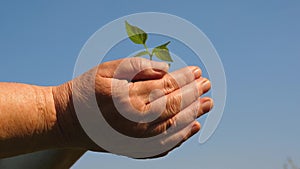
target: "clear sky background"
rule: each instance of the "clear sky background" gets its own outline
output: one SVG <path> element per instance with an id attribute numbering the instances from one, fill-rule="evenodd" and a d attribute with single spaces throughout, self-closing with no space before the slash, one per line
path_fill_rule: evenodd
<path id="1" fill-rule="evenodd" d="M 163 1 L 156 0 L 148 1 L 117 1 L 113 0 L 101 1 L 0 1 L 0 81 L 11 81 L 42 85 L 57 85 L 72 79 L 74 65 L 79 52 L 86 41 L 93 33 L 107 23 L 122 16 L 138 12 L 163 12 L 173 14 L 188 20 L 201 29 L 211 40 L 218 52 L 223 62 L 227 79 L 228 91 L 226 107 L 222 120 L 214 135 L 209 141 L 202 145 L 197 142 L 199 135 L 197 135 L 164 158 L 153 160 L 134 160 L 119 156 L 88 152 L 73 166 L 74 169 L 87 168 L 99 168 L 110 169 L 121 168 L 126 169 L 141 168 L 145 169 L 162 168 L 171 168 L 175 169 L 186 168 L 221 169 L 281 169 L 289 156 L 300 168 L 300 132 L 299 128 L 300 112 L 298 107 L 300 102 L 300 74 L 300 1 L 296 0 L 242 1 Z M 171 50 L 180 52 L 180 49 L 170 46 Z M 122 47 L 117 52 L 121 55 Z"/>

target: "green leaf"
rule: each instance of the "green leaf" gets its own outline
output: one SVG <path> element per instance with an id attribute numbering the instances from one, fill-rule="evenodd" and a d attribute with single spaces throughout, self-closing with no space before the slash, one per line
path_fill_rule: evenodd
<path id="1" fill-rule="evenodd" d="M 173 62 L 173 61 L 168 50 L 162 49 L 160 49 L 154 53 L 155 56 L 161 60 L 166 61 Z"/>
<path id="2" fill-rule="evenodd" d="M 169 45 L 170 41 L 166 42 L 166 43 L 159 46 L 155 47 L 155 49 L 165 49 L 169 51 L 169 48 L 168 50 L 167 45 Z"/>
<path id="3" fill-rule="evenodd" d="M 131 25 L 126 21 L 125 22 L 125 23 L 127 34 L 131 41 L 137 44 L 145 44 L 145 43 L 147 39 L 147 33 L 146 33 L 141 29 L 135 26 Z"/>
<path id="4" fill-rule="evenodd" d="M 133 56 L 134 57 L 139 57 L 150 54 L 146 51 L 142 51 Z"/>
<path id="5" fill-rule="evenodd" d="M 168 50 L 167 46 L 170 42 L 170 41 L 162 45 L 158 46 L 153 49 L 152 54 L 153 54 L 159 59 L 165 61 L 173 62 L 173 61 L 169 52 L 169 48 Z"/>

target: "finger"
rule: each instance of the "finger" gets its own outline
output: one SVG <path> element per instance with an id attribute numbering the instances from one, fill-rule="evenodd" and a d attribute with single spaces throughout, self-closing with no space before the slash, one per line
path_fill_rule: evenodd
<path id="1" fill-rule="evenodd" d="M 144 82 L 145 86 L 149 86 L 146 89 L 148 93 L 151 93 L 151 101 L 155 100 L 163 96 L 173 92 L 178 89 L 188 84 L 193 82 L 196 79 L 200 78 L 201 74 L 201 69 L 195 66 L 189 66 L 176 71 L 165 75 L 162 79 L 154 81 Z"/>
<path id="2" fill-rule="evenodd" d="M 208 79 L 204 78 L 200 78 L 195 81 L 179 89 L 172 93 L 171 93 L 164 97 L 162 97 L 150 103 L 149 105 L 150 112 L 149 110 L 150 115 L 152 113 L 157 115 L 155 116 L 159 116 L 156 114 L 160 114 L 159 118 L 155 121 L 157 122 L 164 121 L 172 117 L 190 105 L 198 99 L 202 94 L 207 92 L 210 88 L 210 83 Z M 162 103 L 165 103 L 166 101 L 165 107 L 162 106 Z M 166 97 L 167 99 L 164 98 Z"/>
<path id="3" fill-rule="evenodd" d="M 213 108 L 214 104 L 214 103 L 212 99 L 208 97 L 203 97 L 205 98 L 200 98 L 200 103 L 201 107 L 198 111 L 197 118 L 208 112 Z"/>
<path id="4" fill-rule="evenodd" d="M 156 156 L 150 157 L 151 158 L 155 158 L 162 157 L 166 155 L 173 150 L 181 145 L 190 138 L 194 135 L 200 130 L 201 126 L 199 122 L 195 121 L 194 121 L 183 129 L 182 129 L 178 132 L 172 135 L 165 140 L 163 142 L 164 145 L 174 145 L 175 142 L 175 146 L 170 149 L 167 151 Z"/>
<path id="5" fill-rule="evenodd" d="M 152 68 L 148 68 L 146 69 L 145 69 L 141 71 L 134 76 L 131 81 L 136 82 L 134 81 L 149 80 L 159 79 L 162 78 L 167 72 L 168 71 Z"/>
<path id="6" fill-rule="evenodd" d="M 150 61 L 150 60 L 142 58 L 124 58 L 126 59 L 121 59 L 104 63 L 99 66 L 98 70 L 98 74 L 99 74 L 104 77 L 121 79 L 125 79 L 131 81 L 143 80 L 156 79 L 160 78 L 164 76 L 168 70 L 169 67 L 167 63 L 163 62 Z"/>
<path id="7" fill-rule="evenodd" d="M 196 119 L 204 114 L 208 112 L 212 109 L 213 105 L 213 101 L 211 98 L 205 97 L 207 98 L 199 99 L 201 98 L 198 99 L 186 108 L 179 113 L 174 116 L 163 123 L 165 130 L 170 129 L 169 131 L 174 132 L 176 132 L 182 129 L 188 125 Z"/>
<path id="8" fill-rule="evenodd" d="M 190 138 L 198 132 L 199 132 L 201 128 L 201 124 L 199 122 L 195 121 L 194 122 L 191 126 L 192 126 L 188 132 L 187 134 L 184 130 L 182 133 L 177 133 L 182 136 L 183 136 L 183 139 L 175 146 L 166 153 L 167 155 L 168 153 L 169 152 L 180 146 Z M 175 137 L 177 137 L 176 135 Z M 172 138 L 171 139 L 172 141 Z"/>
<path id="9" fill-rule="evenodd" d="M 159 144 L 161 144 L 161 149 L 164 149 L 168 147 L 170 149 L 168 149 L 164 152 L 154 156 L 139 158 L 140 159 L 146 159 L 157 158 L 162 157 L 166 155 L 171 151 L 182 144 L 184 142 L 194 135 L 200 130 L 201 126 L 199 122 L 195 121 L 194 121 L 183 129 L 175 133 L 170 133 L 166 134 L 166 136 L 163 140 L 159 141 Z"/>

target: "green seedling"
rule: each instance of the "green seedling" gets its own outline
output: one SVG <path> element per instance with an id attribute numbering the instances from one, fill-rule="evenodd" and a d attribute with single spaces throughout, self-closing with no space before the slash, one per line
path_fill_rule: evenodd
<path id="1" fill-rule="evenodd" d="M 149 55 L 151 61 L 154 55 L 155 56 L 158 58 L 158 59 L 169 62 L 173 62 L 173 61 L 169 52 L 169 50 L 167 46 L 169 45 L 170 41 L 156 47 L 150 52 L 146 44 L 147 38 L 148 36 L 146 32 L 136 26 L 131 25 L 126 21 L 125 20 L 125 25 L 127 33 L 128 36 L 131 41 L 136 44 L 140 44 L 144 46 L 145 50 L 142 51 L 136 54 L 134 57 L 140 57 L 145 55 Z"/>

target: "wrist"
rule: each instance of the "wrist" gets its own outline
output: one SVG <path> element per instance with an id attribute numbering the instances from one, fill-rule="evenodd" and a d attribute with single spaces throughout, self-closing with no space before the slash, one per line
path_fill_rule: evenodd
<path id="1" fill-rule="evenodd" d="M 57 113 L 53 95 L 53 87 L 45 87 L 37 86 L 35 90 L 36 96 L 36 102 L 37 110 L 39 110 L 38 114 L 41 114 L 42 117 L 43 127 L 40 129 L 43 136 L 44 137 L 37 137 L 37 142 L 39 142 L 43 144 L 41 145 L 46 145 L 45 147 L 46 149 L 51 148 L 59 148 L 64 146 L 64 138 L 62 134 L 59 129 Z"/>
<path id="2" fill-rule="evenodd" d="M 64 141 L 64 147 L 74 148 L 91 149 L 97 149 L 98 151 L 102 151 L 102 149 L 97 146 L 87 135 L 81 126 L 76 114 L 73 103 L 72 90 L 72 81 L 71 81 L 58 86 L 52 87 L 52 91 L 55 108 L 57 120 L 58 132 L 61 133 Z"/>

